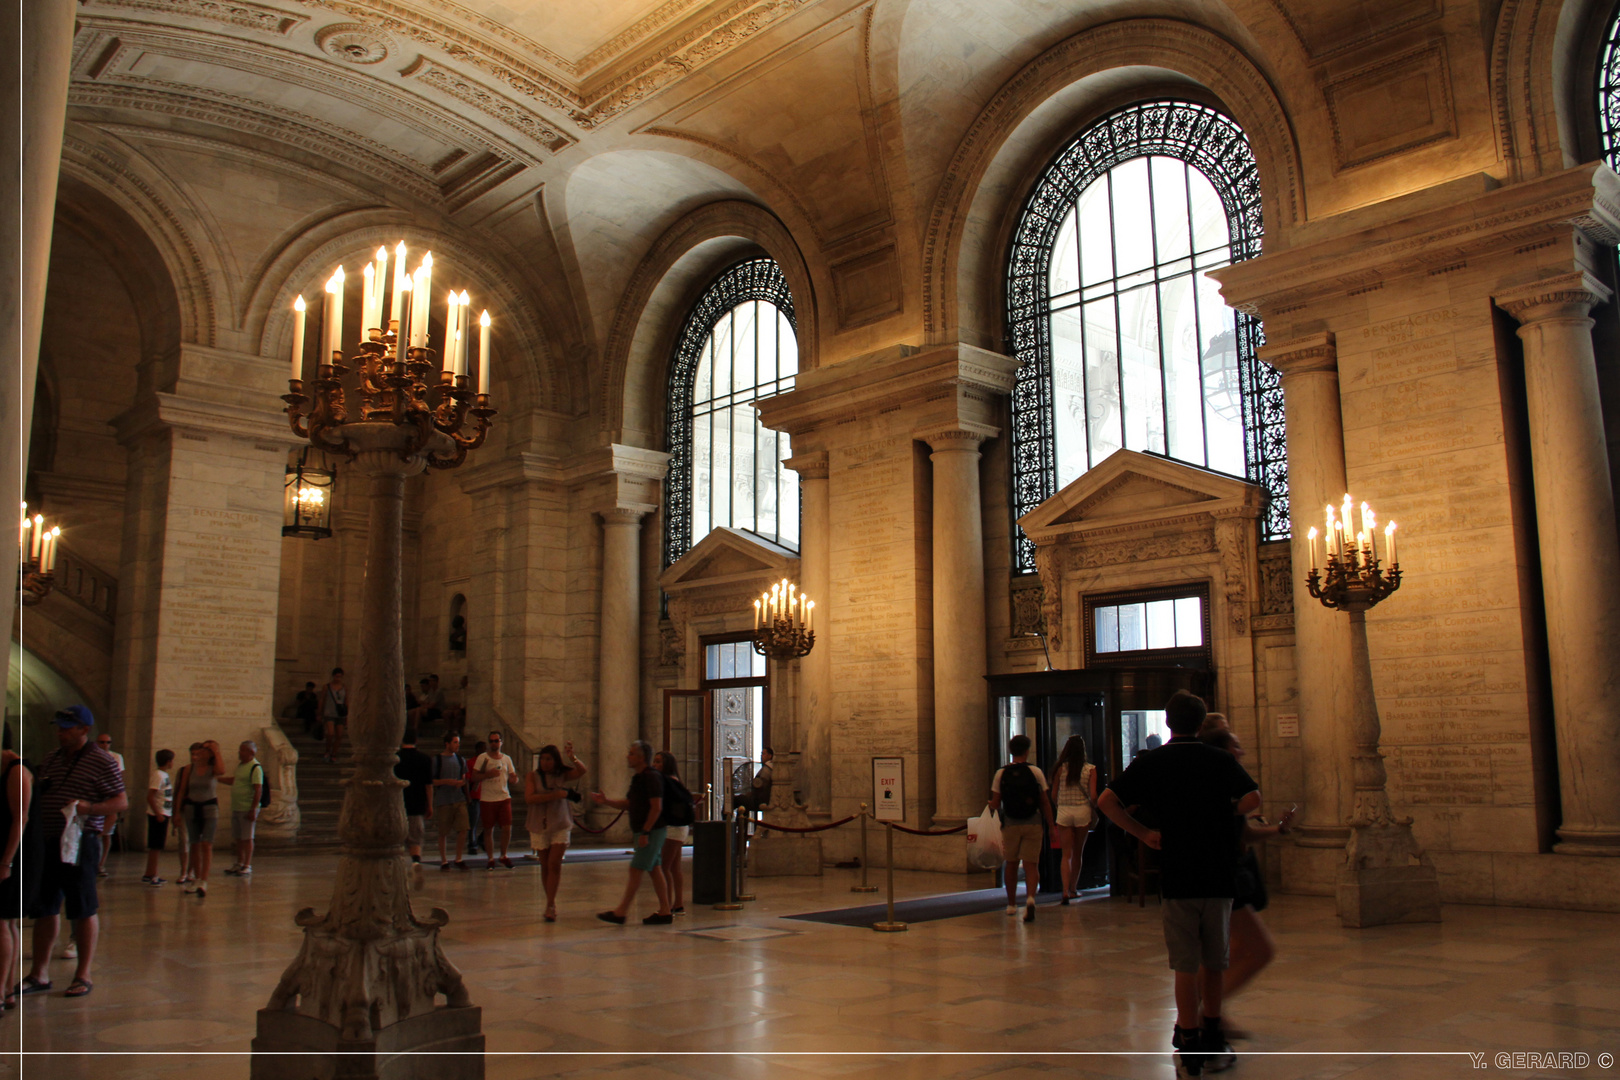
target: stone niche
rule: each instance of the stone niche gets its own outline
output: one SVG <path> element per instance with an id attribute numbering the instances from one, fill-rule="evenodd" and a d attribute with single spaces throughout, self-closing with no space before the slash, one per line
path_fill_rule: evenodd
<path id="1" fill-rule="evenodd" d="M 750 630 L 753 624 L 753 601 L 775 582 L 800 580 L 800 560 L 796 552 L 749 532 L 718 526 L 660 575 L 659 582 L 669 598 L 670 636 L 680 652 L 681 688 L 698 689 L 704 670 L 703 638 Z M 797 829 L 810 823 L 798 794 L 803 778 L 794 775 L 801 748 L 796 718 L 798 660 L 786 664 L 770 661 L 769 736 L 776 751 L 771 802 L 764 814 L 765 821 Z M 753 876 L 818 875 L 822 872 L 820 837 L 762 830 L 750 846 L 748 873 Z"/>
<path id="2" fill-rule="evenodd" d="M 1207 586 L 1209 602 L 1208 621 L 1216 681 L 1214 708 L 1225 711 L 1245 742 L 1256 747 L 1253 618 L 1260 595 L 1256 527 L 1264 496 L 1262 489 L 1243 480 L 1154 456 L 1121 449 L 1024 516 L 1019 523 L 1037 547 L 1037 565 L 1042 583 L 1044 621 L 1054 669 L 1075 669 L 1085 666 L 1084 599 L 1090 596 L 1169 586 Z"/>

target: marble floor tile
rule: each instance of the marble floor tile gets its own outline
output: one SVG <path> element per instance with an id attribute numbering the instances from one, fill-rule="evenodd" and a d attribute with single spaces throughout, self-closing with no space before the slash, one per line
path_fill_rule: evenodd
<path id="1" fill-rule="evenodd" d="M 554 1077 L 648 1080 L 851 1078 L 858 1080 L 1170 1077 L 1168 1034 L 1174 1009 L 1157 908 L 1095 898 L 1068 908 L 1046 907 L 1031 925 L 993 912 L 914 925 L 899 935 L 783 918 L 867 901 L 849 892 L 850 874 L 752 881 L 758 900 L 733 913 L 695 907 L 672 927 L 603 925 L 593 914 L 617 901 L 625 865 L 600 861 L 565 868 L 558 923 L 542 923 L 538 873 L 426 874 L 414 903 L 451 912 L 441 941 L 483 1010 L 490 1080 Z M 1613 974 L 1620 964 L 1620 916 L 1447 906 L 1443 924 L 1345 930 L 1327 899 L 1284 896 L 1264 916 L 1278 940 L 1278 960 L 1226 1012 L 1253 1032 L 1237 1074 L 1255 1080 L 1320 1080 L 1460 1076 L 1473 1070 L 1465 1051 L 1575 1049 L 1620 1054 L 1620 999 Z M 23 1058 L 28 1072 L 55 1080 L 246 1080 L 254 1016 L 301 943 L 291 915 L 303 906 L 325 909 L 335 856 L 264 856 L 253 879 L 216 881 L 207 900 L 138 885 L 134 857 L 115 856 L 103 890 L 103 936 L 91 997 L 34 996 L 0 1019 L 0 1073 L 16 1062 L 16 1049 L 65 1055 Z M 900 896 L 930 895 L 962 888 L 962 878 L 903 871 L 895 876 Z M 71 964 L 57 959 L 52 975 L 65 988 Z M 632 916 L 653 910 L 646 889 Z"/>

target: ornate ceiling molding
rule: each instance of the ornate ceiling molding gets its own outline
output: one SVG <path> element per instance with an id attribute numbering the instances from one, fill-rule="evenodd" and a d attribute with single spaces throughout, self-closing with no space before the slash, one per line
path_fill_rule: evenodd
<path id="1" fill-rule="evenodd" d="M 308 16 L 293 14 L 280 9 L 243 0 L 80 0 L 81 7 L 90 9 L 91 14 L 101 7 L 151 12 L 169 17 L 184 16 L 285 37 L 308 20 Z"/>
<path id="2" fill-rule="evenodd" d="M 347 24 L 334 24 L 323 29 L 316 36 L 316 44 L 327 54 L 343 61 L 359 65 L 369 65 L 379 63 L 398 48 L 391 38 L 363 24 L 351 23 Z"/>
<path id="3" fill-rule="evenodd" d="M 425 57 L 420 56 L 400 73 L 402 77 L 417 80 L 471 107 L 517 131 L 554 153 L 562 152 L 578 140 L 561 132 L 530 110 Z"/>

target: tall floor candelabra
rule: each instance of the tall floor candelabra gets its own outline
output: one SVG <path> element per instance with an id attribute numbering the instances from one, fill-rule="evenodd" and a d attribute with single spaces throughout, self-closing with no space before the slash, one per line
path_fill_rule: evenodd
<path id="1" fill-rule="evenodd" d="M 313 382 L 303 382 L 304 302 L 296 301 L 291 377 L 285 400 L 293 431 L 326 451 L 347 457 L 369 482 L 369 530 L 362 604 L 359 677 L 349 699 L 348 725 L 354 770 L 345 794 L 338 827 L 342 847 L 326 914 L 305 907 L 294 919 L 306 931 L 302 948 L 259 1015 L 252 1070 L 255 1080 L 332 1075 L 349 1078 L 417 1076 L 407 1050 L 452 1051 L 434 1059 L 433 1075 L 463 1080 L 483 1076 L 481 1013 L 471 1002 L 461 974 L 439 947 L 439 931 L 449 916 L 436 907 L 424 918 L 412 910 L 401 781 L 392 772 L 405 727 L 401 625 L 401 537 L 405 479 L 428 468 L 454 468 L 482 443 L 490 425 L 488 314 L 482 319 L 478 391 L 469 388 L 467 293 L 450 293 L 442 350 L 429 347 L 427 312 L 432 255 L 414 274 L 406 275 L 404 244 L 396 248 L 391 317 L 384 321 L 388 252 L 379 250 L 375 267 L 367 265 L 361 322 L 366 336 L 349 357 L 343 346 L 343 269 L 328 282 L 323 335 Z"/>
<path id="2" fill-rule="evenodd" d="M 1441 920 L 1436 870 L 1421 850 L 1411 830 L 1412 819 L 1394 817 L 1387 793 L 1387 773 L 1380 748 L 1381 728 L 1371 671 L 1365 612 L 1400 589 L 1401 573 L 1396 553 L 1396 526 L 1392 520 L 1385 528 L 1382 560 L 1379 556 L 1375 512 L 1365 503 L 1360 504 L 1361 528 L 1352 535 L 1352 499 L 1346 494 L 1340 516 L 1332 505 L 1326 508 L 1326 567 L 1317 567 L 1317 529 L 1310 529 L 1308 537 L 1312 566 L 1306 581 L 1309 593 L 1326 607 L 1349 613 L 1351 632 L 1352 703 L 1350 717 L 1354 803 L 1350 820 L 1351 834 L 1336 884 L 1340 919 L 1346 926 L 1363 927 L 1402 922 L 1435 922 Z"/>

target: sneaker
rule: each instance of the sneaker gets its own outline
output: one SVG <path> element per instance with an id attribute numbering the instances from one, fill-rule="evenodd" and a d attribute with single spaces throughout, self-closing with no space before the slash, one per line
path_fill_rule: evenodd
<path id="1" fill-rule="evenodd" d="M 1031 903 L 1026 905 L 1022 922 L 1029 923 L 1035 922 L 1035 904 Z"/>
<path id="2" fill-rule="evenodd" d="M 644 925 L 668 925 L 673 923 L 673 914 L 659 914 L 655 913 L 644 918 L 642 921 Z"/>
<path id="3" fill-rule="evenodd" d="M 197 892 L 197 886 L 195 882 L 191 881 L 186 881 L 183 886 L 183 893 L 189 895 Z"/>
<path id="4" fill-rule="evenodd" d="M 144 884 L 151 884 L 153 879 L 151 875 L 143 875 L 140 881 Z"/>
<path id="5" fill-rule="evenodd" d="M 610 910 L 597 913 L 597 918 L 602 921 L 618 925 L 623 925 L 626 921 L 626 917 L 618 914 Z"/>
<path id="6" fill-rule="evenodd" d="M 198 899 L 206 898 L 207 892 L 207 886 L 206 882 L 198 882 L 196 889 L 196 895 L 200 898 Z"/>
<path id="7" fill-rule="evenodd" d="M 236 876 L 241 872 L 239 865 L 234 865 L 224 871 L 225 874 L 229 876 Z"/>
<path id="8" fill-rule="evenodd" d="M 1184 1031 L 1178 1027 L 1173 1032 L 1172 1044 L 1176 1052 L 1172 1055 L 1177 1079 L 1201 1077 L 1203 1073 L 1205 1056 L 1197 1051 L 1201 1048 L 1200 1032 L 1196 1030 Z"/>
<path id="9" fill-rule="evenodd" d="M 1006 909 L 1006 915 L 1010 916 L 1014 916 L 1018 914 L 1018 908 L 1016 904 L 1009 904 Z"/>
<path id="10" fill-rule="evenodd" d="M 685 916 L 687 913 L 684 906 L 676 906 L 671 908 L 671 914 L 674 916 Z"/>
<path id="11" fill-rule="evenodd" d="M 153 887 L 159 887 L 167 883 L 165 878 L 158 877 L 145 880 L 147 884 Z"/>
<path id="12" fill-rule="evenodd" d="M 505 868 L 510 869 L 514 868 L 514 862 L 508 857 L 502 856 L 499 861 Z"/>
<path id="13" fill-rule="evenodd" d="M 237 872 L 238 876 L 246 877 L 251 876 L 253 872 L 252 867 L 249 865 L 240 867 Z"/>
<path id="14" fill-rule="evenodd" d="M 1221 1072 L 1231 1068 L 1236 1064 L 1237 1056 L 1233 1048 L 1227 1041 L 1223 1033 L 1205 1030 L 1202 1034 L 1201 1047 L 1205 1050 L 1204 1071 L 1210 1073 Z"/>
<path id="15" fill-rule="evenodd" d="M 62 953 L 60 954 L 62 959 L 75 959 L 79 957 L 76 941 L 70 940 Z"/>
<path id="16" fill-rule="evenodd" d="M 488 871 L 493 871 L 496 867 L 497 863 L 495 858 L 492 857 L 487 860 L 485 869 Z"/>

